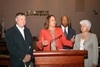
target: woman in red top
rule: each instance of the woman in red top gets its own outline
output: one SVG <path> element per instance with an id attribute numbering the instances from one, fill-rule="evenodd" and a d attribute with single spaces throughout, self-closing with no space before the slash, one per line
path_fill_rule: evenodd
<path id="1" fill-rule="evenodd" d="M 53 15 L 49 15 L 48 17 L 47 15 L 46 21 L 44 27 L 45 28 L 41 30 L 40 33 L 38 44 L 39 49 L 45 51 L 56 50 L 63 49 L 63 45 L 61 44 L 65 44 L 64 45 L 72 47 L 73 46 L 72 43 L 74 42 L 74 38 L 71 39 L 71 41 L 67 40 L 66 39 L 63 32 L 61 28 L 56 27 L 56 20 L 54 16 Z"/>

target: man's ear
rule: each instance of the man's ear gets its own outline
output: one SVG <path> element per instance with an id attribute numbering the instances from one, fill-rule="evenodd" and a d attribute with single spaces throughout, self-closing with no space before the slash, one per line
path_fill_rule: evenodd
<path id="1" fill-rule="evenodd" d="M 17 21 L 17 18 L 15 18 L 15 21 Z"/>

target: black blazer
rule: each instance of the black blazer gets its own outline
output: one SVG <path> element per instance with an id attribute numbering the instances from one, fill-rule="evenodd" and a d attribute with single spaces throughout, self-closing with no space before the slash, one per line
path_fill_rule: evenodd
<path id="1" fill-rule="evenodd" d="M 66 39 L 71 40 L 71 39 L 75 34 L 76 36 L 76 34 L 75 30 L 70 27 L 68 27 L 68 34 L 66 34 Z M 64 49 L 72 49 L 72 48 L 67 46 L 63 46 Z M 57 26 L 61 28 L 61 24 L 60 26 Z"/>
<path id="2" fill-rule="evenodd" d="M 6 42 L 10 56 L 11 63 L 11 67 L 25 67 L 23 62 L 22 62 L 26 54 L 30 54 L 32 57 L 33 49 L 33 43 L 32 36 L 28 28 L 25 28 L 24 30 L 25 36 L 25 40 L 24 40 L 22 35 L 16 26 L 13 26 L 13 27 L 7 30 L 5 35 L 6 37 Z M 32 61 L 27 62 L 29 63 Z"/>

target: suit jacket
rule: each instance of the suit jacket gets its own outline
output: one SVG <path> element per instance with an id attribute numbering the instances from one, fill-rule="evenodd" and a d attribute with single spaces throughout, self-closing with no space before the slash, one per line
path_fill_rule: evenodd
<path id="1" fill-rule="evenodd" d="M 38 47 L 42 50 L 46 51 L 50 50 L 50 46 L 52 38 L 52 36 L 49 30 L 48 29 L 46 30 L 47 29 L 42 29 L 40 33 L 40 35 L 38 43 Z M 64 46 L 68 46 L 72 47 L 72 42 L 68 40 L 67 41 L 62 30 L 60 29 L 62 28 L 55 28 L 55 36 L 54 34 L 55 37 L 57 50 L 62 49 L 63 49 L 63 45 L 62 44 L 66 45 Z M 43 46 L 42 43 L 42 39 L 47 40 L 49 42 L 47 46 Z"/>
<path id="2" fill-rule="evenodd" d="M 66 34 L 66 39 L 71 40 L 71 39 L 75 34 L 76 36 L 75 30 L 70 27 L 68 27 L 68 34 Z M 63 48 L 66 49 L 72 49 L 74 47 L 64 46 L 63 44 Z M 61 28 L 61 24 L 59 27 Z"/>
<path id="3" fill-rule="evenodd" d="M 6 42 L 10 56 L 11 63 L 11 67 L 25 67 L 23 62 L 22 62 L 26 54 L 30 54 L 32 57 L 33 49 L 33 43 L 31 34 L 28 28 L 25 28 L 24 30 L 25 36 L 25 40 L 24 40 L 22 35 L 16 26 L 13 26 L 13 27 L 7 30 L 5 35 L 6 37 Z M 30 61 L 26 63 L 28 63 L 28 64 L 32 61 Z"/>
<path id="4" fill-rule="evenodd" d="M 85 67 L 93 67 L 93 63 L 96 64 L 98 64 L 98 45 L 97 36 L 95 34 L 91 33 L 89 33 L 86 40 L 85 39 L 84 46 L 85 50 L 89 51 L 88 52 L 88 57 L 89 58 L 85 59 Z M 80 46 L 80 44 L 81 34 L 77 34 L 75 40 L 74 46 L 73 49 L 78 50 L 79 50 Z"/>

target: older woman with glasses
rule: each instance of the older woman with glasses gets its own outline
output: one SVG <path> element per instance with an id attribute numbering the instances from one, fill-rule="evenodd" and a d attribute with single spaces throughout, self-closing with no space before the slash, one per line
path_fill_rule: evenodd
<path id="1" fill-rule="evenodd" d="M 82 20 L 81 22 L 80 20 L 81 29 L 81 33 L 76 35 L 75 40 L 74 46 L 73 49 L 78 50 L 87 50 L 88 51 L 88 55 L 86 60 L 85 58 L 84 66 L 87 67 L 96 67 L 98 64 L 98 43 L 96 34 L 92 33 L 89 32 L 91 28 L 91 22 L 88 20 Z"/>

